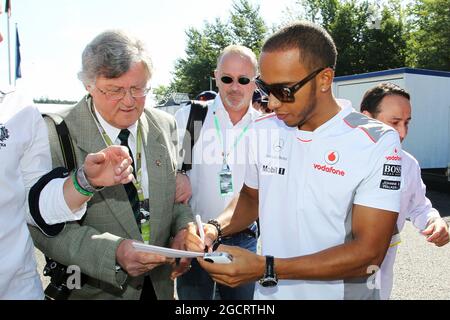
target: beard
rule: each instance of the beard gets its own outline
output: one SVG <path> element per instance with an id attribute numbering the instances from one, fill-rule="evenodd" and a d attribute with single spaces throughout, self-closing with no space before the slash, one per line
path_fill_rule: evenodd
<path id="1" fill-rule="evenodd" d="M 317 105 L 316 96 L 315 98 L 314 92 L 312 92 L 309 99 L 310 101 L 308 105 L 303 109 L 299 116 L 299 120 L 297 124 L 294 126 L 297 126 L 301 131 L 301 127 L 311 118 L 313 114 L 316 109 L 316 103 Z"/>
<path id="2" fill-rule="evenodd" d="M 245 98 L 244 94 L 232 92 L 227 92 L 226 96 L 223 99 L 226 105 L 226 107 L 230 108 L 231 110 L 238 111 L 248 106 L 245 103 Z"/>

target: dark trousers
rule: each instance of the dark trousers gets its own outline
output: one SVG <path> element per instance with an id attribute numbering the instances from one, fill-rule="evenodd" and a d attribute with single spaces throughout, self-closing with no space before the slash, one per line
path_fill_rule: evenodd
<path id="1" fill-rule="evenodd" d="M 149 276 L 145 276 L 144 281 L 143 288 L 141 292 L 140 300 L 151 301 L 153 301 L 157 300 L 157 297 L 153 287 L 152 282 Z"/>

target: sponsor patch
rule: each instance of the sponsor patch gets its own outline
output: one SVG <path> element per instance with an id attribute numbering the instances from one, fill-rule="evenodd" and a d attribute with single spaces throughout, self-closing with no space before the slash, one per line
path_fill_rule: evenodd
<path id="1" fill-rule="evenodd" d="M 339 160 L 340 157 L 338 152 L 336 151 L 328 151 L 325 155 L 325 160 L 327 164 L 332 165 L 336 164 Z"/>
<path id="2" fill-rule="evenodd" d="M 285 175 L 286 171 L 286 169 L 284 168 L 271 166 L 267 165 L 263 165 L 262 167 L 262 171 L 266 173 L 271 174 Z"/>
<path id="3" fill-rule="evenodd" d="M 401 165 L 398 165 L 384 164 L 383 171 L 383 175 L 385 176 L 400 177 L 401 175 Z"/>
<path id="4" fill-rule="evenodd" d="M 317 164 L 313 164 L 313 168 L 316 170 L 321 171 L 335 175 L 340 176 L 345 176 L 345 171 L 337 169 L 335 169 L 332 165 L 331 167 L 324 165 Z"/>
<path id="5" fill-rule="evenodd" d="M 380 188 L 382 189 L 393 190 L 399 190 L 400 188 L 400 181 L 382 180 L 380 184 Z"/>

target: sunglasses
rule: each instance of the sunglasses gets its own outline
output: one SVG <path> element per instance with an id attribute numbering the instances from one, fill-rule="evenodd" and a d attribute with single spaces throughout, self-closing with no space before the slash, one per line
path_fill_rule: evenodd
<path id="1" fill-rule="evenodd" d="M 250 78 L 244 77 L 239 77 L 237 81 L 239 84 L 243 85 L 247 85 L 252 81 Z M 234 82 L 234 80 L 232 77 L 228 76 L 223 76 L 222 75 L 221 80 L 224 84 L 230 84 Z"/>
<path id="2" fill-rule="evenodd" d="M 258 77 L 255 81 L 257 86 L 264 94 L 268 96 L 271 94 L 275 96 L 280 102 L 285 102 L 290 103 L 295 102 L 295 93 L 299 90 L 317 75 L 322 71 L 329 67 L 323 67 L 314 71 L 303 79 L 298 82 L 292 86 L 288 86 L 283 84 L 274 84 L 270 85 L 265 83 Z"/>

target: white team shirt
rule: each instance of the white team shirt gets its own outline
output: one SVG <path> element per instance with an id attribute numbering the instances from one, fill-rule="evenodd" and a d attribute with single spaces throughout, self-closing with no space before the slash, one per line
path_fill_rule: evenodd
<path id="1" fill-rule="evenodd" d="M 36 269 L 36 263 L 34 255 L 34 246 L 25 222 L 34 223 L 29 213 L 28 200 L 28 192 L 41 176 L 49 172 L 52 168 L 47 129 L 45 123 L 37 109 L 33 107 L 26 107 L 19 111 L 4 124 L 0 124 L 0 266 L 0 299 L 43 299 L 43 291 L 39 276 Z M 86 205 L 74 214 L 68 207 L 64 199 L 62 186 L 65 179 L 57 179 L 50 182 L 41 192 L 40 203 L 40 211 L 45 221 L 49 224 L 81 218 L 85 211 Z"/>
<path id="2" fill-rule="evenodd" d="M 422 231 L 426 228 L 427 223 L 433 218 L 439 218 L 440 214 L 432 205 L 430 201 L 426 196 L 426 187 L 421 178 L 421 169 L 416 159 L 406 151 L 402 150 L 401 156 L 402 166 L 401 199 L 401 203 L 400 210 L 397 222 L 397 227 L 400 233 L 404 226 L 406 219 L 409 218 L 416 228 Z M 394 237 L 388 250 L 381 266 L 380 281 L 381 289 L 380 294 L 382 299 L 389 299 L 392 290 L 393 282 L 393 269 L 400 237 Z"/>
<path id="3" fill-rule="evenodd" d="M 228 114 L 223 105 L 219 94 L 214 100 L 209 102 L 208 107 L 208 111 L 205 120 L 200 132 L 199 137 L 192 150 L 192 169 L 187 172 L 192 186 L 192 197 L 190 201 L 191 208 L 195 214 L 199 214 L 204 222 L 215 218 L 225 209 L 236 194 L 240 192 L 244 182 L 248 145 L 248 140 L 250 133 L 248 131 L 233 149 L 234 141 L 241 135 L 245 127 L 249 126 L 260 116 L 260 112 L 249 106 L 248 110 L 241 120 L 233 126 Z M 220 195 L 219 182 L 219 173 L 222 169 L 223 165 L 223 161 L 222 152 L 228 153 L 227 162 L 232 173 L 233 185 L 233 194 L 225 196 Z M 179 110 L 175 115 L 178 129 L 180 145 L 182 144 L 190 111 L 190 106 L 186 106 Z M 216 131 L 214 121 L 214 111 L 217 116 L 220 126 L 222 139 L 224 139 L 225 148 L 223 148 Z M 178 164 L 181 168 L 182 161 L 181 159 Z"/>
<path id="4" fill-rule="evenodd" d="M 301 256 L 316 253 L 325 249 L 343 244 L 351 240 L 352 205 L 356 204 L 396 212 L 400 209 L 400 174 L 395 172 L 392 176 L 384 176 L 385 168 L 399 168 L 401 164 L 398 155 L 401 150 L 398 134 L 392 129 L 353 110 L 349 105 L 345 107 L 334 117 L 312 132 L 303 131 L 288 127 L 273 114 L 256 120 L 254 134 L 250 142 L 249 163 L 246 173 L 245 183 L 249 188 L 259 189 L 259 211 L 262 254 L 283 258 Z M 378 299 L 378 290 L 368 290 L 366 278 L 357 283 L 350 283 L 346 281 L 321 281 L 279 280 L 277 287 L 265 288 L 257 284 L 255 290 L 255 299 Z"/>

